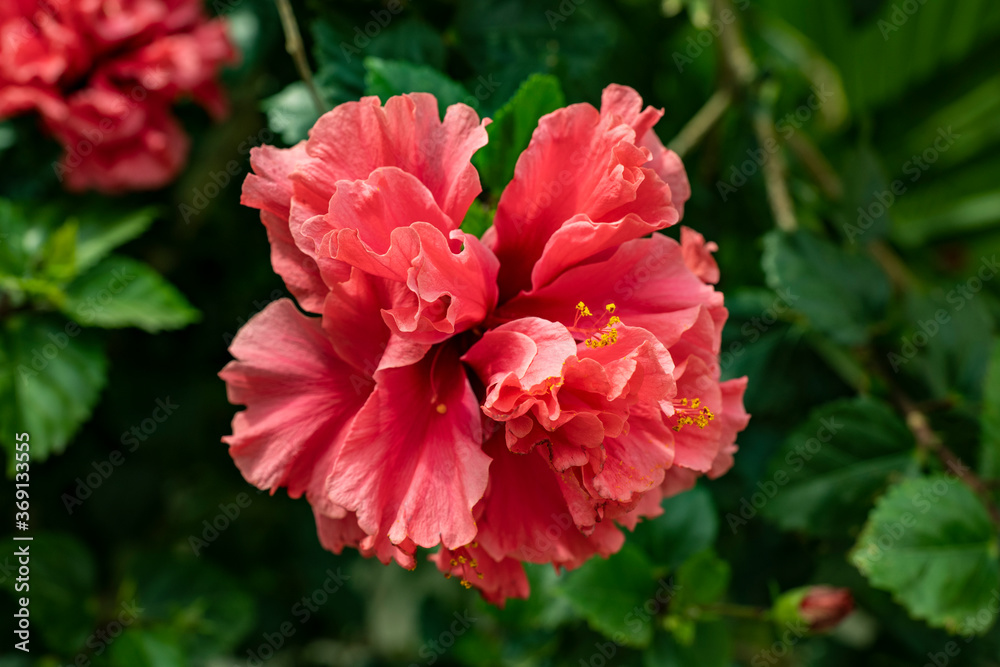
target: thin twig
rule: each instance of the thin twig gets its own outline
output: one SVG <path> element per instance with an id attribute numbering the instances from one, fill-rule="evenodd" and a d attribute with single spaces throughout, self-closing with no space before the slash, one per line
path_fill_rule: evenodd
<path id="1" fill-rule="evenodd" d="M 939 459 L 946 469 L 960 479 L 977 494 L 984 504 L 993 523 L 1000 529 L 1000 510 L 994 500 L 989 485 L 967 466 L 960 459 L 942 440 L 932 428 L 926 415 L 884 370 L 878 362 L 873 362 L 872 367 L 889 389 L 892 400 L 904 417 L 907 426 L 913 435 L 919 451 L 933 454 Z"/>
<path id="2" fill-rule="evenodd" d="M 306 85 L 317 111 L 321 114 L 328 110 L 326 106 L 318 92 L 310 69 L 304 45 L 294 13 L 289 0 L 275 0 L 286 38 L 286 50 L 292 57 L 300 76 Z"/>
<path id="3" fill-rule="evenodd" d="M 683 158 L 689 151 L 700 142 L 709 131 L 715 125 L 730 106 L 732 101 L 732 94 L 727 88 L 719 88 L 669 143 L 668 147 Z"/>
<path id="4" fill-rule="evenodd" d="M 777 226 L 785 232 L 794 232 L 798 226 L 793 203 L 786 184 L 787 164 L 783 153 L 778 143 L 772 113 L 768 110 L 760 109 L 754 113 L 753 122 L 754 131 L 760 145 L 769 154 L 765 157 L 762 167 L 768 198 Z"/>
<path id="5" fill-rule="evenodd" d="M 803 133 L 797 132 L 791 134 L 787 140 L 789 146 L 804 166 L 811 174 L 825 196 L 832 201 L 838 201 L 843 195 L 843 183 L 829 162 L 810 139 Z"/>

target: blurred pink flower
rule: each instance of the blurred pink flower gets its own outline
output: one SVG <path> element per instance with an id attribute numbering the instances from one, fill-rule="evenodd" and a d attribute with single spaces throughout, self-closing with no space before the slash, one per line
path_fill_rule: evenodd
<path id="1" fill-rule="evenodd" d="M 259 209 L 272 246 L 272 264 L 310 318 L 282 299 L 245 324 L 230 348 L 235 359 L 222 370 L 231 403 L 244 405 L 225 441 L 244 476 L 258 487 L 306 496 L 313 508 L 322 544 L 338 554 L 346 545 L 412 569 L 416 547 L 439 548 L 432 558 L 443 572 L 479 589 L 492 603 L 529 595 L 523 561 L 574 569 L 596 554 L 607 556 L 622 548 L 624 528 L 661 513 L 660 500 L 692 486 L 699 475 L 719 476 L 731 467 L 736 436 L 749 420 L 741 404 L 746 379 L 720 382 L 719 350 L 726 311 L 713 283 L 711 245 L 685 231 L 680 244 L 655 232 L 677 222 L 690 190 L 679 158 L 661 145 L 652 128 L 663 113 L 647 107 L 629 87 L 609 86 L 599 110 L 582 103 L 543 116 L 499 203 L 494 225 L 481 241 L 458 227 L 481 188 L 470 157 L 487 141 L 484 122 L 466 105 L 451 106 L 442 122 L 435 98 L 423 93 L 343 104 L 320 118 L 307 140 L 287 150 L 264 146 L 252 152 L 253 171 L 244 184 L 243 203 Z"/>
<path id="2" fill-rule="evenodd" d="M 237 59 L 221 20 L 207 20 L 199 0 L 59 0 L 42 4 L 32 0 L 9 0 L 0 7 L 0 119 L 35 109 L 40 114 L 44 125 L 66 149 L 55 171 L 70 190 L 94 189 L 110 192 L 161 187 L 173 179 L 185 163 L 189 141 L 169 110 L 179 97 L 188 95 L 218 118 L 226 113 L 225 96 L 215 80 L 221 66 Z"/>

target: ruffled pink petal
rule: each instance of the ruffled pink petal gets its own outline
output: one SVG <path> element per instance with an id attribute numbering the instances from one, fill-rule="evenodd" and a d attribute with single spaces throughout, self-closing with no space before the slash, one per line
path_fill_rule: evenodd
<path id="1" fill-rule="evenodd" d="M 718 315 L 724 321 L 723 296 L 689 271 L 684 263 L 680 244 L 662 234 L 654 234 L 651 238 L 633 240 L 620 246 L 606 259 L 569 269 L 545 287 L 518 296 L 499 307 L 493 316 L 494 320 L 505 321 L 523 317 L 536 316 L 571 326 L 576 314 L 575 304 L 582 300 L 596 309 L 613 302 L 616 306 L 615 313 L 625 325 L 646 329 L 651 332 L 667 347 L 673 346 L 689 329 L 697 324 L 706 304 L 711 310 L 709 323 L 716 322 L 715 311 L 721 309 Z M 721 323 L 718 327 L 721 336 Z"/>
<path id="2" fill-rule="evenodd" d="M 241 200 L 243 205 L 261 210 L 261 219 L 266 228 L 271 248 L 271 260 L 274 271 L 281 276 L 289 290 L 304 309 L 310 312 L 319 313 L 323 311 L 323 305 L 328 289 L 321 277 L 316 260 L 299 247 L 289 227 L 289 211 L 293 194 L 292 184 L 288 177 L 306 154 L 304 141 L 291 148 L 281 149 L 265 145 L 251 149 L 250 160 L 253 173 L 247 175 L 243 185 Z"/>
<path id="3" fill-rule="evenodd" d="M 310 132 L 308 147 L 309 158 L 303 161 L 294 177 L 297 196 L 302 206 L 301 210 L 293 210 L 293 221 L 300 224 L 315 215 L 325 214 L 336 183 L 342 180 L 364 180 L 379 167 L 396 167 L 414 176 L 427 187 L 436 202 L 455 228 L 459 226 L 471 202 L 481 191 L 478 174 L 471 163 L 472 154 L 487 143 L 485 124 L 470 107 L 460 104 L 449 107 L 444 120 L 439 119 L 437 100 L 429 94 L 415 93 L 390 98 L 383 108 L 375 96 L 340 105 L 320 118 Z"/>
<path id="4" fill-rule="evenodd" d="M 238 332 L 229 349 L 235 358 L 219 374 L 226 383 L 229 402 L 248 406 L 233 419 L 233 435 L 222 438 L 230 447 L 230 453 L 246 479 L 259 488 L 272 490 L 286 486 L 290 496 L 297 497 L 307 492 L 311 502 L 330 513 L 337 512 L 333 506 L 326 503 L 322 490 L 334 456 L 342 443 L 351 420 L 364 404 L 371 390 L 370 386 L 351 384 L 352 369 L 336 355 L 317 318 L 309 318 L 299 313 L 290 300 L 282 299 L 268 305 Z"/>
<path id="5" fill-rule="evenodd" d="M 718 245 L 713 242 L 706 243 L 703 235 L 687 227 L 681 226 L 681 246 L 685 263 L 689 270 L 705 282 L 713 284 L 718 283 L 720 276 L 719 268 L 712 254 L 718 250 Z"/>
<path id="6" fill-rule="evenodd" d="M 503 436 L 499 432 L 484 445 L 484 450 L 493 460 L 490 470 L 490 486 L 477 511 L 479 530 L 476 540 L 491 558 L 498 561 L 508 558 L 529 562 L 558 564 L 570 568 L 577 567 L 596 553 L 606 556 L 620 549 L 622 536 L 612 525 L 602 524 L 588 537 L 578 529 L 559 482 L 562 476 L 571 487 L 574 483 L 571 472 L 555 473 L 548 464 L 544 453 L 513 454 L 507 449 Z"/>
<path id="7" fill-rule="evenodd" d="M 690 197 L 690 187 L 681 159 L 672 151 L 665 148 L 653 128 L 663 114 L 663 110 L 658 110 L 651 107 L 642 108 L 642 100 L 638 93 L 631 88 L 617 84 L 611 84 L 603 90 L 601 110 L 602 114 L 608 113 L 620 116 L 624 122 L 633 127 L 640 146 L 648 149 L 652 156 L 646 166 L 654 170 L 662 181 L 670 187 L 672 203 L 682 218 L 684 204 Z"/>
<path id="8" fill-rule="evenodd" d="M 607 89 L 601 112 L 586 104 L 572 105 L 543 117 L 515 168 L 514 178 L 501 197 L 491 233 L 485 239 L 501 260 L 500 288 L 503 301 L 521 290 L 541 288 L 566 268 L 626 241 L 678 222 L 680 214 L 673 203 L 671 190 L 655 170 L 646 166 L 652 158 L 652 152 L 638 143 L 663 113 L 650 109 L 641 112 L 641 99 L 630 89 L 618 86 Z M 556 235 L 562 227 L 576 223 L 578 229 Z"/>
<path id="9" fill-rule="evenodd" d="M 750 416 L 744 409 L 743 398 L 747 383 L 747 377 L 727 381 L 720 384 L 723 404 L 723 409 L 721 418 L 722 432 L 721 439 L 723 443 L 707 475 L 714 480 L 729 471 L 733 467 L 734 460 L 733 456 L 738 449 L 735 442 L 737 434 L 745 428 L 749 422 Z"/>
<path id="10" fill-rule="evenodd" d="M 394 545 L 409 539 L 419 546 L 430 547 L 439 544 L 452 548 L 469 543 L 477 533 L 471 510 L 486 489 L 489 460 L 480 447 L 482 432 L 477 401 L 455 352 L 445 345 L 412 366 L 376 371 L 376 388 L 357 416 L 327 481 L 327 493 L 333 502 L 357 513 L 359 524 L 368 535 L 387 537 Z"/>

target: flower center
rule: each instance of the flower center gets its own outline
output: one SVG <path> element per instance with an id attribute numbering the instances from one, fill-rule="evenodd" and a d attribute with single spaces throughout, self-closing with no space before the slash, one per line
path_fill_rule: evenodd
<path id="1" fill-rule="evenodd" d="M 580 326 L 581 318 L 595 318 L 593 314 L 582 300 L 576 305 L 576 314 L 573 325 L 568 328 L 571 332 L 582 335 L 585 339 L 586 346 L 593 349 L 606 347 L 617 342 L 618 333 L 614 326 L 621 322 L 619 317 L 613 315 L 616 308 L 614 302 L 606 305 L 603 313 L 594 320 L 590 326 Z"/>
<path id="2" fill-rule="evenodd" d="M 701 406 L 701 400 L 697 398 L 690 399 L 686 398 L 672 400 L 675 410 L 676 423 L 672 427 L 674 431 L 680 431 L 684 426 L 691 425 L 695 425 L 702 429 L 715 417 L 711 410 L 707 407 Z"/>

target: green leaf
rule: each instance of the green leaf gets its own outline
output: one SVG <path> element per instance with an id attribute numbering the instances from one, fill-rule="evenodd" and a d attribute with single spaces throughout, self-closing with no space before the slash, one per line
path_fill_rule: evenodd
<path id="1" fill-rule="evenodd" d="M 489 210 L 484 204 L 476 200 L 472 204 L 466 214 L 461 226 L 462 231 L 473 235 L 479 238 L 492 226 L 494 213 Z"/>
<path id="2" fill-rule="evenodd" d="M 712 621 L 697 624 L 690 644 L 682 643 L 669 633 L 659 633 L 649 651 L 644 654 L 643 661 L 644 667 L 689 667 L 693 665 L 700 667 L 729 667 L 732 663 L 732 634 L 724 621 Z"/>
<path id="3" fill-rule="evenodd" d="M 72 654 L 83 648 L 86 640 L 93 631 L 97 621 L 96 568 L 92 555 L 82 543 L 68 534 L 50 534 L 42 533 L 33 535 L 33 540 L 15 543 L 19 547 L 27 546 L 29 552 L 31 573 L 28 590 L 17 591 L 14 587 L 18 584 L 16 576 L 4 576 L 0 583 L 13 598 L 29 597 L 32 639 L 37 631 L 49 649 L 66 654 Z M 32 445 L 36 441 L 32 433 Z"/>
<path id="4" fill-rule="evenodd" d="M 281 92 L 263 100 L 261 105 L 268 119 L 268 127 L 274 132 L 280 135 L 286 144 L 293 145 L 307 138 L 309 129 L 313 127 L 320 115 L 305 83 L 299 80 L 285 87 Z"/>
<path id="5" fill-rule="evenodd" d="M 634 610 L 650 599 L 655 600 L 654 593 L 655 579 L 652 565 L 641 550 L 627 543 L 621 551 L 607 559 L 593 559 L 577 570 L 566 574 L 559 590 L 570 602 L 576 612 L 585 618 L 592 629 L 603 634 L 619 644 L 642 648 L 649 645 L 653 635 L 651 619 L 638 617 Z"/>
<path id="6" fill-rule="evenodd" d="M 475 108 L 479 103 L 463 86 L 436 70 L 425 66 L 415 65 L 402 61 L 385 60 L 374 57 L 368 57 L 363 61 L 366 70 L 365 83 L 365 91 L 367 95 L 378 95 L 384 103 L 391 96 L 415 92 L 424 92 L 433 94 L 438 100 L 439 113 L 443 116 L 448 106 L 457 103 L 464 103 Z"/>
<path id="7" fill-rule="evenodd" d="M 677 569 L 675 577 L 676 590 L 671 605 L 671 613 L 685 614 L 691 608 L 715 603 L 722 600 L 728 588 L 731 574 L 730 566 L 716 555 L 713 550 L 708 549 L 691 557 Z"/>
<path id="8" fill-rule="evenodd" d="M 988 609 L 1000 584 L 1000 538 L 981 502 L 969 488 L 955 478 L 943 474 L 906 480 L 890 489 L 877 503 L 850 557 L 852 563 L 866 576 L 873 587 L 887 591 L 915 617 L 953 633 L 982 634 L 994 623 L 996 614 L 990 614 L 987 622 L 976 617 L 982 609 Z"/>
<path id="9" fill-rule="evenodd" d="M 765 236 L 762 264 L 769 286 L 780 294 L 787 294 L 795 309 L 805 315 L 813 326 L 840 344 L 855 345 L 865 342 L 868 337 L 870 326 L 883 317 L 890 293 L 888 280 L 876 263 L 868 255 L 849 252 L 805 230 L 792 233 L 773 231 Z"/>
<path id="10" fill-rule="evenodd" d="M 135 326 L 150 332 L 179 328 L 197 320 L 199 315 L 182 294 L 149 266 L 127 257 L 110 256 L 68 286 L 63 310 L 69 316 L 85 326 L 112 328 Z"/>
<path id="11" fill-rule="evenodd" d="M 142 208 L 109 216 L 104 212 L 98 214 L 92 212 L 79 216 L 79 229 L 77 237 L 76 260 L 78 274 L 93 266 L 115 248 L 143 234 L 157 217 L 157 209 L 153 207 Z"/>
<path id="12" fill-rule="evenodd" d="M 62 452 L 81 424 L 88 419 L 106 380 L 106 360 L 100 344 L 74 323 L 65 323 L 53 318 L 18 316 L 8 319 L 0 332 L 0 436 L 13 466 L 13 433 L 27 432 L 31 437 L 31 463 L 41 463 L 51 454 Z"/>
<path id="13" fill-rule="evenodd" d="M 147 630 L 131 627 L 112 643 L 109 652 L 111 663 L 114 667 L 184 667 L 190 664 L 180 647 L 180 638 L 168 629 Z"/>
<path id="14" fill-rule="evenodd" d="M 523 82 L 514 96 L 493 115 L 493 121 L 487 128 L 489 143 L 474 155 L 474 163 L 486 188 L 498 195 L 511 180 L 518 157 L 528 145 L 541 117 L 565 105 L 565 98 L 557 78 L 550 75 L 535 74 Z"/>
<path id="15" fill-rule="evenodd" d="M 984 478 L 1000 478 L 1000 339 L 995 339 L 983 391 L 983 408 L 981 418 L 981 446 L 978 469 Z"/>
<path id="16" fill-rule="evenodd" d="M 793 433 L 773 457 L 768 475 L 741 502 L 738 512 L 727 515 L 727 521 L 734 532 L 760 508 L 763 515 L 787 531 L 799 531 L 818 536 L 837 536 L 864 522 L 868 508 L 894 472 L 906 470 L 912 463 L 911 451 L 914 445 L 910 432 L 889 407 L 874 399 L 854 398 L 829 403 L 820 407 Z"/>
<path id="17" fill-rule="evenodd" d="M 71 279 L 77 272 L 76 250 L 78 231 L 78 222 L 72 219 L 64 223 L 47 238 L 41 257 L 44 270 L 45 277 L 57 283 L 61 283 Z"/>
<path id="18" fill-rule="evenodd" d="M 661 516 L 643 521 L 636 527 L 635 535 L 629 540 L 642 546 L 657 565 L 662 564 L 675 568 L 694 554 L 711 546 L 717 537 L 719 524 L 718 514 L 711 494 L 703 486 L 697 486 L 689 491 L 663 500 L 662 505 L 664 512 Z"/>

